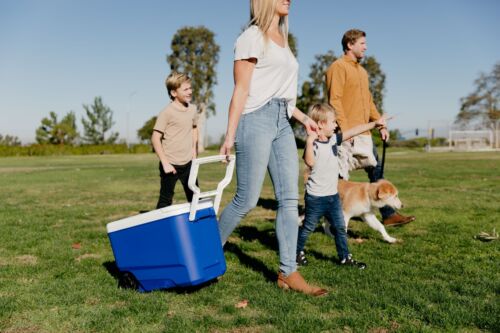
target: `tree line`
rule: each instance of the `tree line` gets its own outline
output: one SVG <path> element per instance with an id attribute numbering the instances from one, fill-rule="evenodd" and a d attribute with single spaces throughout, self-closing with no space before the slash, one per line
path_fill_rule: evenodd
<path id="1" fill-rule="evenodd" d="M 104 104 L 101 97 L 95 97 L 93 104 L 89 105 L 83 105 L 86 114 L 80 119 L 83 126 L 83 135 L 79 134 L 76 124 L 76 117 L 73 111 L 68 112 L 60 121 L 57 115 L 54 111 L 50 112 L 48 117 L 44 117 L 41 121 L 41 125 L 36 129 L 36 141 L 40 144 L 69 145 L 80 143 L 95 145 L 115 144 L 120 133 L 110 131 L 114 123 L 112 110 Z"/>
<path id="2" fill-rule="evenodd" d="M 170 43 L 171 52 L 165 56 L 171 70 L 186 73 L 191 77 L 193 90 L 192 103 L 198 107 L 200 137 L 199 150 L 203 152 L 206 123 L 207 118 L 216 114 L 213 89 L 217 82 L 217 73 L 216 68 L 219 58 L 220 47 L 215 40 L 215 34 L 204 26 L 180 28 L 174 35 Z M 36 139 L 39 144 L 71 145 L 78 143 L 98 145 L 105 144 L 116 144 L 119 134 L 110 131 L 114 124 L 112 110 L 102 102 L 102 97 L 96 97 L 92 105 L 83 105 L 86 114 L 81 120 L 83 127 L 83 135 L 79 133 L 76 126 L 76 117 L 73 111 L 69 112 L 59 120 L 57 114 L 51 110 L 48 117 L 44 117 L 36 131 Z M 466 127 L 472 124 L 494 128 L 500 118 L 500 112 L 498 108 L 500 96 L 500 61 L 494 67 L 491 73 L 482 73 L 474 83 L 475 91 L 461 99 L 461 107 L 455 119 L 456 124 L 462 127 Z M 309 74 L 299 88 L 297 107 L 306 112 L 311 104 L 327 101 L 324 73 L 337 56 L 332 49 L 324 53 L 316 55 L 309 69 Z M 364 58 L 361 64 L 368 71 L 370 89 L 376 106 L 380 113 L 384 113 L 384 100 L 386 76 L 380 64 L 373 55 Z M 149 142 L 156 119 L 155 115 L 146 121 L 142 127 L 136 132 L 141 142 Z M 16 136 L 0 136 L 0 145 L 16 146 L 21 144 Z M 289 33 L 289 45 L 294 55 L 298 56 L 298 42 L 294 35 Z M 297 138 L 303 138 L 305 134 L 301 126 L 293 125 Z M 395 130 L 394 136 L 400 132 Z"/>

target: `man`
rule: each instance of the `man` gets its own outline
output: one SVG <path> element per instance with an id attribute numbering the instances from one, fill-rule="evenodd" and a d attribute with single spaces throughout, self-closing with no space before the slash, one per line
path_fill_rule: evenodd
<path id="1" fill-rule="evenodd" d="M 360 64 L 361 59 L 363 58 L 367 49 L 366 42 L 366 33 L 360 30 L 354 29 L 346 32 L 342 39 L 342 43 L 344 56 L 333 62 L 326 72 L 326 83 L 328 94 L 329 102 L 335 110 L 338 124 L 343 132 L 344 132 L 355 126 L 379 119 L 381 117 L 376 108 L 369 90 L 369 86 L 368 75 L 366 71 Z M 393 226 L 405 224 L 415 220 L 415 216 L 404 216 L 398 213 L 391 208 L 386 206 L 380 209 L 384 225 L 389 226 Z M 381 165 L 375 145 L 373 151 L 378 164 L 374 167 L 365 168 L 371 183 L 383 178 Z M 381 128 L 380 132 L 382 140 L 387 141 L 389 138 L 389 134 L 386 128 Z M 369 131 L 364 135 L 371 135 Z"/>

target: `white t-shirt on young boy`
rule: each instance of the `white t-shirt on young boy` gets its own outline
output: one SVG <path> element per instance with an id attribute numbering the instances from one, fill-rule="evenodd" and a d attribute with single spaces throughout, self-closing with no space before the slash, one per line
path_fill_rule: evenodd
<path id="1" fill-rule="evenodd" d="M 337 190 L 339 174 L 338 149 L 342 142 L 342 133 L 338 133 L 334 135 L 326 142 L 317 140 L 313 142 L 314 164 L 306 184 L 306 190 L 308 194 L 315 196 L 328 196 L 337 194 L 339 190 Z"/>
<path id="2" fill-rule="evenodd" d="M 288 115 L 290 118 L 296 105 L 297 88 L 298 80 L 298 63 L 288 46 L 283 48 L 269 38 L 266 43 L 264 36 L 257 26 L 253 25 L 245 30 L 237 39 L 235 45 L 235 61 L 245 59 L 256 58 L 257 60 L 250 83 L 249 94 L 244 109 L 243 114 L 255 111 L 264 105 L 273 98 L 283 98 L 287 100 L 288 106 Z"/>

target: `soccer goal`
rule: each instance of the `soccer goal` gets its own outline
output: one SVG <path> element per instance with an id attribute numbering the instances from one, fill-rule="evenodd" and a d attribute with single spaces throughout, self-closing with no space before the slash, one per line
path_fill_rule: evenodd
<path id="1" fill-rule="evenodd" d="M 495 149 L 495 135 L 494 131 L 490 130 L 449 130 L 449 149 L 452 150 L 470 151 L 487 150 L 491 150 Z"/>

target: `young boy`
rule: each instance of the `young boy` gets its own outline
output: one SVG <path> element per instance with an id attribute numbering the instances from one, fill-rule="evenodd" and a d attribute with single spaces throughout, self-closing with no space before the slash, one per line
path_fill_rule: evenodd
<path id="1" fill-rule="evenodd" d="M 196 158 L 196 147 L 198 139 L 197 120 L 197 112 L 195 106 L 190 104 L 192 93 L 190 78 L 184 74 L 173 72 L 166 80 L 166 87 L 172 102 L 161 111 L 157 118 L 151 140 L 155 151 L 160 160 L 159 166 L 161 181 L 160 196 L 156 207 L 157 209 L 171 205 L 175 187 L 177 180 L 180 180 L 183 186 L 186 197 L 189 202 L 192 200 L 193 193 L 188 186 L 188 180 L 190 172 L 192 159 Z"/>
<path id="2" fill-rule="evenodd" d="M 338 126 L 336 122 L 334 109 L 329 104 L 315 104 L 310 108 L 309 115 L 318 125 L 319 131 L 308 136 L 304 153 L 304 161 L 310 169 L 310 174 L 306 183 L 305 206 L 305 217 L 302 226 L 299 230 L 297 246 L 297 265 L 302 266 L 307 265 L 307 259 L 304 252 L 304 246 L 309 235 L 315 228 L 321 217 L 325 216 L 330 221 L 330 231 L 334 235 L 337 252 L 341 265 L 358 267 L 360 269 L 366 268 L 366 264 L 354 260 L 348 250 L 346 231 L 341 202 L 337 189 L 339 174 L 338 149 L 342 142 L 376 127 L 385 127 L 386 120 L 384 116 L 375 122 L 356 126 L 344 132 L 334 133 Z"/>

